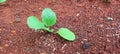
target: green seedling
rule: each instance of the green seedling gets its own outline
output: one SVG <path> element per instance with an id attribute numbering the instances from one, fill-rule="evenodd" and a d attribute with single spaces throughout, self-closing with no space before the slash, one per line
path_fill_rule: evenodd
<path id="1" fill-rule="evenodd" d="M 5 0 L 0 0 L 0 3 L 5 3 L 7 1 Z"/>
<path id="2" fill-rule="evenodd" d="M 45 30 L 49 32 L 50 32 L 54 33 L 53 32 L 56 34 L 57 33 L 58 34 L 63 38 L 70 41 L 74 41 L 75 39 L 75 34 L 73 32 L 66 28 L 61 28 L 56 32 L 53 31 L 55 30 L 51 29 L 50 30 L 50 26 L 53 26 L 56 22 L 56 15 L 54 11 L 53 12 L 50 8 L 46 8 L 42 11 L 41 18 L 42 16 L 42 21 L 41 21 L 37 18 L 34 16 L 29 16 L 27 20 L 27 24 L 29 28 L 36 30 L 42 30 L 40 29 Z"/>

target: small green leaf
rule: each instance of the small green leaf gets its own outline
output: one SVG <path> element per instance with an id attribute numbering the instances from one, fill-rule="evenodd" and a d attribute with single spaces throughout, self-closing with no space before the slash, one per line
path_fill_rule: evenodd
<path id="1" fill-rule="evenodd" d="M 72 41 L 76 40 L 75 39 L 75 34 L 73 32 L 66 28 L 60 28 L 57 32 L 60 36 L 67 40 Z"/>
<path id="2" fill-rule="evenodd" d="M 6 0 L 0 0 L 0 3 L 2 3 L 6 2 Z"/>
<path id="3" fill-rule="evenodd" d="M 42 17 L 42 22 L 47 26 L 53 26 L 56 22 L 56 14 L 49 8 L 45 8 L 42 12 L 41 19 Z"/>
<path id="4" fill-rule="evenodd" d="M 27 20 L 27 24 L 29 27 L 30 28 L 35 29 L 35 30 L 44 28 L 44 24 L 37 18 L 34 16 L 29 16 Z"/>

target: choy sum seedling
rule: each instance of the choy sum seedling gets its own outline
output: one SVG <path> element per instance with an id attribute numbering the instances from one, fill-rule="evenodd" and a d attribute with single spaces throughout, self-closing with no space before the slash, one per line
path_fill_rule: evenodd
<path id="1" fill-rule="evenodd" d="M 56 22 L 56 18 L 57 20 L 55 12 L 51 9 L 49 8 L 45 8 L 42 12 L 41 16 L 42 20 L 41 22 L 37 17 L 33 16 L 29 16 L 27 20 L 27 24 L 29 28 L 36 30 L 46 30 L 46 31 L 54 33 L 54 30 L 55 29 L 50 29 L 50 26 L 53 26 Z M 62 38 L 63 38 L 69 41 L 74 41 L 75 39 L 75 34 L 73 32 L 66 28 L 61 28 L 56 32 L 55 33 L 59 34 Z"/>

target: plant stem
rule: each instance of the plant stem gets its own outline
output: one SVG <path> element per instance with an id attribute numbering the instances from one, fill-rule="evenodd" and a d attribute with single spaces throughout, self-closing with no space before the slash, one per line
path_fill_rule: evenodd
<path id="1" fill-rule="evenodd" d="M 42 28 L 45 30 L 49 32 L 54 32 L 54 29 L 51 29 L 51 30 L 48 28 Z"/>

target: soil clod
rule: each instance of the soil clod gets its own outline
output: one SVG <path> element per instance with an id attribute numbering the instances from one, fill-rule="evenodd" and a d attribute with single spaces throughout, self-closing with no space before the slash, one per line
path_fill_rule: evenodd
<path id="1" fill-rule="evenodd" d="M 90 45 L 88 42 L 85 42 L 83 45 L 83 49 L 88 49 Z"/>

